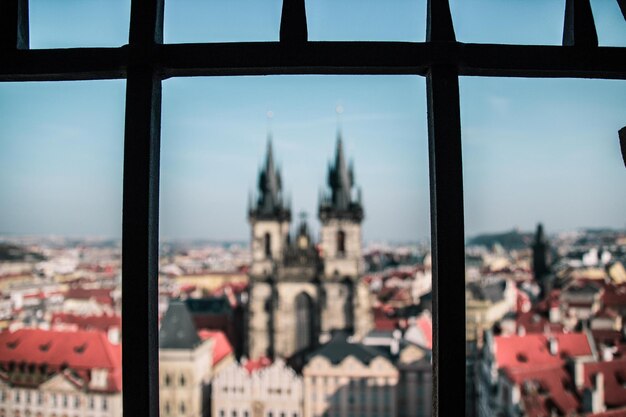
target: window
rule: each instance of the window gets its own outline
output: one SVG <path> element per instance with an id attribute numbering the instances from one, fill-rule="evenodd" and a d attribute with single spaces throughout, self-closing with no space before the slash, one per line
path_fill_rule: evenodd
<path id="1" fill-rule="evenodd" d="M 264 249 L 265 257 L 269 259 L 273 258 L 272 257 L 271 246 L 271 236 L 269 233 L 265 233 L 264 238 Z"/>
<path id="2" fill-rule="evenodd" d="M 62 401 L 62 405 L 64 408 L 68 407 L 68 396 L 65 394 L 63 394 Z"/>
<path id="3" fill-rule="evenodd" d="M 101 409 L 104 411 L 108 410 L 108 401 L 106 397 L 102 397 L 101 404 Z"/>
<path id="4" fill-rule="evenodd" d="M 130 48 L 76 50 L 14 51 L 9 49 L 27 49 L 28 14 L 24 8 L 4 6 L 18 4 L 18 0 L 3 1 L 3 16 L 0 34 L 3 48 L 0 69 L 0 81 L 127 78 L 125 177 L 124 188 L 123 277 L 148 277 L 144 280 L 123 280 L 124 327 L 123 339 L 126 344 L 138 348 L 125 350 L 124 354 L 131 366 L 123 369 L 125 380 L 138 380 L 136 384 L 124 384 L 124 414 L 145 415 L 158 409 L 150 381 L 158 383 L 157 296 L 156 280 L 158 217 L 158 159 L 160 92 L 160 78 L 197 75 L 232 75 L 302 73 L 372 74 L 379 73 L 413 74 L 428 77 L 431 173 L 432 232 L 434 249 L 434 321 L 437 328 L 433 358 L 438 376 L 433 385 L 433 398 L 446 398 L 441 391 L 460 392 L 464 390 L 464 314 L 454 309 L 439 309 L 440 287 L 446 286 L 446 305 L 465 306 L 465 291 L 458 281 L 464 274 L 463 194 L 458 79 L 459 75 L 494 77 L 498 76 L 600 78 L 622 79 L 626 76 L 625 47 L 609 48 L 595 45 L 585 34 L 590 32 L 577 20 L 568 24 L 565 42 L 573 47 L 464 44 L 456 41 L 448 2 L 430 0 L 428 21 L 428 35 L 425 43 L 306 43 L 305 16 L 285 8 L 279 45 L 235 43 L 228 45 L 160 45 L 162 29 L 163 2 L 158 0 L 131 3 Z M 458 397 L 455 401 L 442 401 L 436 405 L 438 414 L 444 416 L 460 415 L 465 402 Z M 106 411 L 106 397 L 101 406 Z"/>
<path id="5" fill-rule="evenodd" d="M 345 233 L 342 229 L 337 232 L 337 252 L 339 257 L 345 256 Z"/>

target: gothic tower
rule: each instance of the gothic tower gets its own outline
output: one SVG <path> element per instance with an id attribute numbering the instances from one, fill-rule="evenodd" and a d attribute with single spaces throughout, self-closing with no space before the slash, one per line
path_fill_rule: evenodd
<path id="1" fill-rule="evenodd" d="M 328 180 L 329 191 L 320 195 L 319 217 L 322 224 L 321 233 L 321 245 L 324 262 L 324 277 L 329 278 L 349 277 L 356 278 L 362 271 L 361 234 L 361 225 L 364 215 L 360 189 L 356 193 L 356 198 L 354 198 L 354 175 L 352 166 L 347 166 L 344 154 L 341 135 L 339 132 L 337 140 L 335 160 L 328 168 Z"/>
<path id="2" fill-rule="evenodd" d="M 292 237 L 289 232 L 291 216 L 290 208 L 283 202 L 280 173 L 274 166 L 271 144 L 268 144 L 267 158 L 259 176 L 259 196 L 255 203 L 250 202 L 249 217 L 252 228 L 252 262 L 250 270 L 250 293 L 247 322 L 247 349 L 249 357 L 255 359 L 263 356 L 289 358 L 301 357 L 329 337 L 332 330 L 347 330 L 359 338 L 365 335 L 372 323 L 368 288 L 359 284 L 359 276 L 362 270 L 361 229 L 363 214 L 360 198 L 353 198 L 354 179 L 353 170 L 346 165 L 341 139 L 338 140 L 335 162 L 330 168 L 328 179 L 330 190 L 328 196 L 321 196 L 319 214 L 322 224 L 320 245 L 316 245 L 312 238 L 304 214 Z"/>
<path id="3" fill-rule="evenodd" d="M 284 200 L 282 189 L 282 180 L 279 170 L 275 167 L 271 138 L 268 138 L 266 160 L 258 175 L 258 197 L 256 201 L 250 196 L 248 212 L 248 219 L 251 225 L 251 244 L 252 260 L 250 268 L 250 296 L 246 320 L 247 334 L 246 342 L 248 351 L 251 356 L 256 358 L 262 356 L 274 356 L 274 347 L 273 340 L 275 315 L 274 307 L 277 303 L 277 289 L 275 275 L 275 267 L 282 259 L 288 236 L 291 218 L 291 211 L 289 206 Z"/>
<path id="4" fill-rule="evenodd" d="M 259 193 L 256 203 L 250 200 L 248 217 L 251 225 L 252 258 L 251 271 L 252 275 L 269 275 L 272 271 L 274 262 L 280 262 L 289 232 L 291 217 L 291 210 L 284 200 L 280 171 L 275 166 L 271 138 L 268 138 L 267 151 L 265 163 L 258 176 L 258 189 Z"/>
<path id="5" fill-rule="evenodd" d="M 543 226 L 540 222 L 536 230 L 534 241 L 532 244 L 533 259 L 533 272 L 535 281 L 541 286 L 541 298 L 547 296 L 551 289 L 553 279 L 550 268 L 551 260 L 549 244 L 544 235 Z"/>
<path id="6" fill-rule="evenodd" d="M 355 187 L 353 166 L 347 166 L 340 130 L 337 137 L 336 152 L 334 162 L 329 164 L 327 181 L 329 189 L 320 195 L 319 210 L 319 218 L 321 222 L 321 255 L 323 259 L 323 278 L 327 300 L 334 300 L 327 304 L 322 313 L 322 332 L 328 333 L 333 330 L 340 329 L 354 332 L 356 336 L 363 336 L 371 324 L 369 320 L 370 312 L 367 289 L 359 284 L 359 278 L 363 271 L 361 232 L 361 223 L 364 217 L 364 213 L 361 201 L 361 191 Z"/>

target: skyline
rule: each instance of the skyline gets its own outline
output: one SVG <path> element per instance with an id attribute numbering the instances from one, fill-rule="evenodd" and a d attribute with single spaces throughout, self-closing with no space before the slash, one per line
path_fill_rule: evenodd
<path id="1" fill-rule="evenodd" d="M 354 160 L 357 185 L 362 187 L 365 207 L 364 240 L 422 240 L 430 237 L 425 79 L 414 76 L 270 76 L 266 77 L 216 77 L 167 79 L 163 83 L 161 170 L 161 236 L 239 240 L 248 238 L 245 208 L 265 151 L 268 111 L 273 111 L 272 130 L 276 158 L 282 163 L 284 188 L 292 193 L 294 224 L 300 210 L 308 211 L 310 224 L 317 231 L 316 211 L 318 188 L 325 185 L 325 166 L 333 155 L 337 129 L 336 105 L 344 106 L 341 124 L 347 157 Z M 460 87 L 463 145 L 466 236 L 515 228 L 531 231 L 539 220 L 552 232 L 583 227 L 626 227 L 626 174 L 618 152 L 617 131 L 623 126 L 626 109 L 626 85 L 623 81 L 460 77 Z M 0 233 L 121 236 L 121 211 L 125 81 L 0 83 Z M 33 47 L 110 46 L 125 44 L 129 1 L 122 0 L 110 2 L 63 0 L 52 5 L 42 0 L 31 0 L 31 40 Z M 493 0 L 454 1 L 450 2 L 459 41 L 559 44 L 562 27 L 562 2 L 533 2 L 504 6 Z M 353 0 L 338 3 L 325 0 L 307 3 L 310 39 L 424 40 L 425 2 L 401 0 L 392 9 L 373 2 L 355 9 Z M 166 1 L 165 42 L 271 40 L 278 35 L 279 0 L 272 0 L 266 7 L 246 0 L 247 14 L 226 1 L 192 2 L 190 10 Z M 620 19 L 616 1 L 592 4 L 601 46 L 626 44 L 626 27 Z M 345 25 L 348 16 L 359 24 Z M 536 19 L 537 9 L 547 18 Z M 94 23 L 98 30 L 85 30 Z"/>

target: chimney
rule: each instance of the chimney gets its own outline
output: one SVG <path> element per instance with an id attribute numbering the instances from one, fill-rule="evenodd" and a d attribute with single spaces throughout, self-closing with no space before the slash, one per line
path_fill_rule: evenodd
<path id="1" fill-rule="evenodd" d="M 584 365 L 583 361 L 579 359 L 574 357 L 572 360 L 573 375 L 574 379 L 574 383 L 577 389 L 582 389 L 584 385 Z"/>
<path id="2" fill-rule="evenodd" d="M 399 352 L 401 333 L 402 332 L 398 329 L 397 329 L 393 331 L 393 338 L 391 342 L 390 349 L 391 354 L 396 356 Z"/>
<path id="3" fill-rule="evenodd" d="M 561 314 L 560 307 L 558 306 L 551 306 L 549 310 L 549 319 L 551 323 L 556 323 L 560 322 L 561 318 Z"/>
<path id="4" fill-rule="evenodd" d="M 558 341 L 555 337 L 551 335 L 549 338 L 548 342 L 549 344 L 549 348 L 550 354 L 554 356 L 558 354 Z"/>
<path id="5" fill-rule="evenodd" d="M 523 325 L 519 325 L 517 331 L 517 335 L 520 336 L 524 336 L 526 333 L 525 327 Z"/>
<path id="6" fill-rule="evenodd" d="M 598 373 L 591 377 L 592 387 L 584 390 L 583 397 L 583 411 L 589 413 L 597 413 L 604 412 L 606 409 L 604 401 L 604 378 L 602 373 Z"/>

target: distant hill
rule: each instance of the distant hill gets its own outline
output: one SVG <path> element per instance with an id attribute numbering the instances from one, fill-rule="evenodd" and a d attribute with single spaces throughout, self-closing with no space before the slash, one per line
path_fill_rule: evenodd
<path id="1" fill-rule="evenodd" d="M 0 243 L 0 261 L 40 261 L 45 259 L 44 256 L 38 253 L 34 253 L 26 250 L 25 248 L 15 245 L 3 243 Z"/>
<path id="2" fill-rule="evenodd" d="M 512 230 L 507 232 L 487 234 L 482 234 L 472 238 L 468 241 L 468 245 L 472 245 L 490 247 L 498 243 L 507 250 L 520 249 L 528 248 L 531 244 L 533 239 L 533 233 L 521 232 L 517 230 Z"/>

